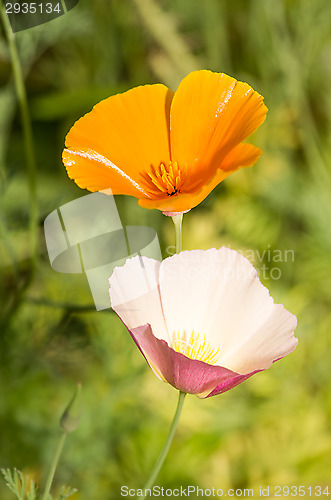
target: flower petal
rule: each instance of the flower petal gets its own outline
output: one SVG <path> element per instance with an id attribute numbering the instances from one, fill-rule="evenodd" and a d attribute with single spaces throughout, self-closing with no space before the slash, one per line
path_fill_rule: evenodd
<path id="1" fill-rule="evenodd" d="M 202 202 L 219 183 L 231 174 L 242 167 L 252 166 L 259 158 L 262 152 L 259 148 L 247 143 L 241 143 L 232 149 L 223 161 L 221 167 L 217 170 L 215 175 L 200 188 L 196 191 L 188 194 L 182 193 L 176 196 L 169 197 L 165 200 L 150 200 L 146 198 L 139 200 L 139 205 L 146 208 L 156 208 L 164 211 L 175 212 L 182 212 L 187 211 Z"/>
<path id="2" fill-rule="evenodd" d="M 74 179 L 76 183 L 80 188 L 87 189 L 92 192 L 106 190 L 111 187 L 111 194 L 124 194 L 137 197 L 148 196 L 147 192 L 127 174 L 105 157 L 92 150 L 84 149 L 65 149 L 62 155 L 62 159 L 67 171 L 69 178 Z"/>
<path id="3" fill-rule="evenodd" d="M 98 103 L 91 111 L 76 122 L 69 132 L 66 138 L 66 145 L 67 149 L 63 157 L 69 176 L 75 180 L 79 186 L 84 187 L 93 191 L 111 188 L 114 194 L 127 194 L 135 196 L 149 196 L 148 191 L 149 185 L 147 172 L 150 172 L 151 166 L 158 167 L 161 161 L 168 165 L 170 159 L 169 144 L 169 124 L 170 108 L 173 92 L 163 85 L 157 84 L 137 87 L 124 93 L 115 95 Z"/>
<path id="4" fill-rule="evenodd" d="M 154 372 L 160 379 L 164 380 L 180 391 L 196 395 L 202 398 L 208 397 L 218 387 L 217 395 L 228 390 L 242 382 L 254 374 L 255 372 L 244 375 L 240 375 L 223 367 L 210 365 L 201 361 L 191 359 L 171 349 L 165 341 L 157 339 L 153 334 L 152 328 L 148 324 L 129 330 L 132 337 L 144 356 L 146 360 Z"/>
<path id="5" fill-rule="evenodd" d="M 152 259 L 137 257 L 128 260 L 124 267 L 116 268 L 110 280 L 110 292 L 112 306 L 128 329 L 156 375 L 180 390 L 204 397 L 221 393 L 236 385 L 257 372 L 266 369 L 275 361 L 293 351 L 298 343 L 294 333 L 296 318 L 281 305 L 274 303 L 267 289 L 261 284 L 251 263 L 237 252 L 223 247 L 219 249 L 185 251 L 159 262 Z M 193 342 L 188 338 L 193 338 L 197 343 L 192 350 L 177 352 L 174 341 Z M 205 360 L 190 359 L 190 355 Z M 208 362 L 211 354 L 213 359 Z"/>
<path id="6" fill-rule="evenodd" d="M 111 307 L 120 317 L 128 329 L 149 323 L 157 334 L 159 338 L 169 339 L 165 324 L 159 290 L 159 274 L 160 262 L 146 257 L 137 256 L 127 260 L 124 266 L 114 268 L 113 275 L 109 278 Z"/>
<path id="7" fill-rule="evenodd" d="M 220 170 L 230 173 L 239 169 L 243 167 L 249 167 L 254 165 L 260 157 L 262 153 L 262 150 L 248 143 L 240 143 L 230 151 L 223 161 L 221 165 Z"/>
<path id="8" fill-rule="evenodd" d="M 268 368 L 273 361 L 293 351 L 298 341 L 292 336 L 296 325 L 296 318 L 281 306 L 274 303 L 267 290 L 258 279 L 256 271 L 248 260 L 236 251 L 224 248 L 218 249 L 186 251 L 167 259 L 161 263 L 159 282 L 164 315 L 169 335 L 174 332 L 193 331 L 206 338 L 213 348 L 220 348 L 219 365 L 241 374 L 246 374 L 256 370 Z"/>
<path id="9" fill-rule="evenodd" d="M 183 187 L 182 191 L 187 192 L 195 190 L 205 184 L 216 172 L 232 149 L 252 134 L 265 120 L 267 109 L 263 102 L 263 97 L 246 84 L 226 75 L 204 70 L 191 73 L 181 82 L 172 101 L 170 114 L 171 138 L 171 155 L 173 161 L 177 161 L 180 168 L 188 171 L 187 181 Z"/>
<path id="10" fill-rule="evenodd" d="M 246 373 L 257 367 L 261 369 L 266 369 L 270 367 L 273 362 L 281 358 L 294 351 L 298 343 L 298 339 L 294 337 L 294 333 L 297 323 L 296 317 L 288 311 L 280 304 L 273 304 L 270 314 L 264 321 L 262 325 L 258 326 L 259 322 L 260 309 L 251 307 L 250 316 L 257 325 L 253 328 L 248 328 L 246 332 L 236 346 L 232 345 L 232 353 L 228 345 L 228 351 L 223 359 L 223 363 L 230 368 L 236 367 L 239 373 Z"/>

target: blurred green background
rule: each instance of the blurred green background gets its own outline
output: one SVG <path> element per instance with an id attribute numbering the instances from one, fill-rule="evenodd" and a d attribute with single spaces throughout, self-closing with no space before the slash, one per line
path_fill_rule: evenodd
<path id="1" fill-rule="evenodd" d="M 184 249 L 230 246 L 250 257 L 275 300 L 297 315 L 299 345 L 293 354 L 224 395 L 205 400 L 187 397 L 178 431 L 157 484 L 167 487 L 197 485 L 203 488 L 255 488 L 278 485 L 331 486 L 331 230 L 331 2 L 327 0 L 84 0 L 67 14 L 44 25 L 16 34 L 29 102 L 37 157 L 38 261 L 34 269 L 29 224 L 31 197 L 31 174 L 27 171 L 20 116 L 14 91 L 10 57 L 3 34 L 0 41 L 0 112 L 1 244 L 0 425 L 0 466 L 18 468 L 41 484 L 59 439 L 58 421 L 79 380 L 83 385 L 83 413 L 79 429 L 69 436 L 54 482 L 54 492 L 64 483 L 78 488 L 77 500 L 110 500 L 120 498 L 120 486 L 143 487 L 164 440 L 176 405 L 177 392 L 155 378 L 117 317 L 109 310 L 96 313 L 85 276 L 57 273 L 50 267 L 42 228 L 45 217 L 58 207 L 87 193 L 70 181 L 60 160 L 65 136 L 74 121 L 103 98 L 140 84 L 161 82 L 175 89 L 182 78 L 192 70 L 207 68 L 246 81 L 264 96 L 269 112 L 265 123 L 250 142 L 263 149 L 263 156 L 253 168 L 240 171 L 223 182 L 202 204 L 184 217 Z M 136 199 L 116 197 L 123 223 L 156 227 L 165 257 L 167 246 L 175 244 L 172 222 L 157 211 L 138 209 Z M 0 479 L 0 500 L 14 498 Z"/>

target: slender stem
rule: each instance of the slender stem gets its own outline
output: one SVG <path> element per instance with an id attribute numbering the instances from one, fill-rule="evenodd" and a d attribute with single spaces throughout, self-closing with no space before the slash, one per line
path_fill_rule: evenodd
<path id="1" fill-rule="evenodd" d="M 28 174 L 30 197 L 30 233 L 32 256 L 32 263 L 36 264 L 37 254 L 38 203 L 37 201 L 36 178 L 37 171 L 30 113 L 28 106 L 23 74 L 14 35 L 10 23 L 3 1 L 0 0 L 0 17 L 2 21 L 4 31 L 8 44 L 10 55 L 16 92 L 21 115 L 24 139 L 26 159 Z"/>
<path id="2" fill-rule="evenodd" d="M 63 432 L 60 439 L 57 449 L 55 453 L 49 474 L 46 483 L 45 489 L 41 500 L 48 500 L 48 499 L 54 476 L 60 456 L 67 436 L 67 432 Z"/>
<path id="3" fill-rule="evenodd" d="M 170 428 L 169 433 L 163 447 L 156 463 L 151 473 L 149 478 L 146 483 L 143 491 L 146 492 L 146 490 L 152 488 L 153 485 L 166 457 L 173 439 L 178 423 L 181 413 L 186 393 L 180 391 L 179 394 L 178 402 L 175 414 Z M 146 494 L 141 498 L 144 500 L 147 496 Z"/>
<path id="4" fill-rule="evenodd" d="M 68 12 L 67 9 L 65 2 L 65 0 L 61 0 L 61 2 L 64 13 L 67 13 Z"/>
<path id="5" fill-rule="evenodd" d="M 176 243 L 176 253 L 178 253 L 182 251 L 182 227 L 183 213 L 179 213 L 177 214 L 172 216 L 173 221 L 175 225 Z"/>

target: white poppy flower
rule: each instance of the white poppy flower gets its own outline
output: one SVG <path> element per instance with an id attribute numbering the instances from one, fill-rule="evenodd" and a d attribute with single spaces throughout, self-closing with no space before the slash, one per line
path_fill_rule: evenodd
<path id="1" fill-rule="evenodd" d="M 228 390 L 242 382 L 257 372 L 269 368 L 273 362 L 285 356 L 294 350 L 298 341 L 294 336 L 296 317 L 279 304 L 275 304 L 268 291 L 261 283 L 252 264 L 238 252 L 224 247 L 218 249 L 184 251 L 161 262 L 140 256 L 129 259 L 124 266 L 115 268 L 110 280 L 110 295 L 112 307 L 122 320 L 155 374 L 182 392 L 191 393 L 203 398 L 219 394 Z"/>

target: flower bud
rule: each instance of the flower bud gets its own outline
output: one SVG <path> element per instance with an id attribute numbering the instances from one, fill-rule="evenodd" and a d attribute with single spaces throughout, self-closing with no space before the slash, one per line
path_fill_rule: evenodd
<path id="1" fill-rule="evenodd" d="M 71 400 L 65 410 L 60 420 L 60 425 L 62 429 L 65 433 L 70 433 L 76 430 L 79 424 L 81 413 L 81 388 L 82 386 L 80 382 L 77 385 L 75 392 Z"/>

